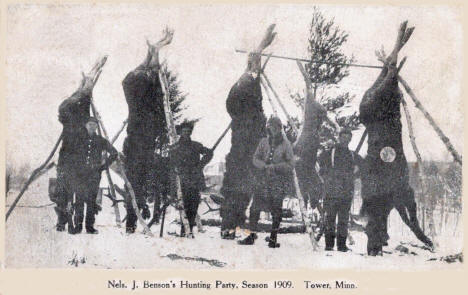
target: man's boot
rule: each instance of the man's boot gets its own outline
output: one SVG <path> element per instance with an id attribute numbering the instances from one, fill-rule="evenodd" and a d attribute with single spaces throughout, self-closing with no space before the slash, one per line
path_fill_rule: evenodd
<path id="1" fill-rule="evenodd" d="M 87 214 L 85 222 L 86 223 L 85 227 L 88 234 L 98 234 L 98 229 L 97 231 L 94 227 L 95 219 L 95 214 L 93 213 L 89 214 Z"/>
<path id="2" fill-rule="evenodd" d="M 327 234 L 326 232 L 325 237 L 325 251 L 333 251 L 335 243 L 335 236 L 331 234 Z"/>
<path id="3" fill-rule="evenodd" d="M 136 224 L 137 218 L 135 212 L 130 211 L 132 210 L 127 210 L 126 225 L 126 233 L 131 234 L 135 233 L 136 228 Z"/>
<path id="4" fill-rule="evenodd" d="M 240 245 L 253 245 L 255 241 L 256 237 L 256 234 L 254 233 L 252 233 L 247 236 L 247 237 L 243 239 L 238 241 L 237 243 Z"/>
<path id="5" fill-rule="evenodd" d="M 337 239 L 337 245 L 338 251 L 342 252 L 346 252 L 350 250 L 346 245 L 346 241 L 347 237 L 345 236 L 338 236 Z"/>
<path id="6" fill-rule="evenodd" d="M 272 230 L 268 244 L 268 247 L 271 248 L 278 248 L 280 247 L 280 243 L 277 243 L 277 230 Z"/>
<path id="7" fill-rule="evenodd" d="M 234 240 L 235 238 L 235 231 L 227 230 L 225 230 L 221 232 L 221 238 L 223 239 L 230 240 Z"/>

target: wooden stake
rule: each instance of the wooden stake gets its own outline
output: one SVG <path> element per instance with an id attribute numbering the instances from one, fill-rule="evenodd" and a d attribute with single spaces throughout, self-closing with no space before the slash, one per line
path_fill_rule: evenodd
<path id="1" fill-rule="evenodd" d="M 405 80 L 400 76 L 398 76 L 398 80 L 403 86 L 405 90 L 409 95 L 412 99 L 416 106 L 423 114 L 433 128 L 436 132 L 449 151 L 452 155 L 455 161 L 461 165 L 462 165 L 462 158 L 459 154 L 455 149 L 448 138 L 442 131 L 438 126 L 430 114 L 426 110 L 421 103 L 417 98 L 414 93 Z"/>

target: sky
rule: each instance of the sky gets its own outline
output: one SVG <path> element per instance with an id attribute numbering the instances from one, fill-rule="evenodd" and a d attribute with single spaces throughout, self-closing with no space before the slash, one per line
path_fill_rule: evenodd
<path id="1" fill-rule="evenodd" d="M 171 70 L 178 73 L 181 89 L 187 93 L 185 117 L 201 119 L 195 128 L 192 138 L 210 147 L 229 124 L 230 118 L 226 110 L 225 103 L 230 88 L 245 70 L 247 57 L 234 49 L 253 49 L 261 39 L 268 25 L 276 23 L 277 37 L 265 52 L 288 56 L 307 57 L 307 37 L 313 9 L 313 5 L 182 5 L 118 4 L 68 5 L 11 5 L 7 12 L 6 65 L 6 135 L 7 165 L 20 166 L 26 163 L 35 168 L 45 160 L 60 134 L 62 127 L 57 118 L 57 109 L 60 103 L 78 88 L 82 71 L 87 72 L 101 55 L 109 57 L 94 91 L 94 102 L 111 137 L 119 130 L 128 113 L 121 82 L 125 76 L 144 60 L 147 49 L 145 38 L 157 42 L 165 25 L 175 30 L 173 42 L 161 50 L 161 59 L 166 59 Z M 411 38 L 401 52 L 400 58 L 407 55 L 408 59 L 400 74 L 408 83 L 422 103 L 452 142 L 459 154 L 463 149 L 462 74 L 463 68 L 461 16 L 455 8 L 446 6 L 318 6 L 327 18 L 334 18 L 337 25 L 350 34 L 343 51 L 354 56 L 358 64 L 380 65 L 373 52 L 383 46 L 389 53 L 394 45 L 399 24 L 406 19 L 416 28 Z M 301 116 L 301 111 L 288 99 L 290 91 L 303 91 L 305 85 L 295 62 L 276 59 L 271 59 L 266 69 L 266 73 L 290 113 Z M 409 104 L 417 143 L 424 160 L 451 161 L 451 156 L 421 113 L 414 106 L 409 96 L 404 95 Z M 352 108 L 357 110 L 361 97 L 379 75 L 379 70 L 371 69 L 351 68 L 349 76 L 340 83 L 341 89 L 356 95 Z M 230 132 L 216 150 L 213 161 L 222 161 L 230 149 Z M 405 153 L 410 161 L 416 160 L 409 141 L 405 118 L 402 119 Z M 350 147 L 354 149 L 363 131 L 358 129 L 354 134 Z M 273 113 L 264 94 L 264 108 L 267 116 Z M 125 131 L 114 146 L 121 151 Z M 366 146 L 360 152 L 365 154 Z"/>

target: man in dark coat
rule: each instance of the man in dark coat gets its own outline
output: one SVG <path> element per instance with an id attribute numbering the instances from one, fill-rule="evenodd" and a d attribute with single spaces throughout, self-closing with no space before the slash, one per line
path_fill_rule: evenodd
<path id="1" fill-rule="evenodd" d="M 324 202 L 326 230 L 325 231 L 325 251 L 332 251 L 334 247 L 336 237 L 338 251 L 345 252 L 349 250 L 346 245 L 348 230 L 349 215 L 354 191 L 354 171 L 358 161 L 358 156 L 348 149 L 348 145 L 352 138 L 352 134 L 349 129 L 343 128 L 339 133 L 338 143 L 331 150 L 325 151 L 319 156 L 320 173 L 324 180 L 326 192 Z"/>
<path id="2" fill-rule="evenodd" d="M 57 206 L 55 210 L 58 216 L 57 227 L 57 231 L 64 231 L 67 223 L 69 233 L 73 233 L 73 223 L 71 219 L 71 204 L 73 200 L 73 196 L 77 189 L 77 173 L 79 166 L 80 150 L 79 145 L 85 138 L 87 133 L 85 125 L 90 116 L 90 111 L 92 92 L 98 77 L 108 57 L 105 56 L 100 58 L 88 74 L 83 74 L 82 80 L 78 89 L 68 98 L 61 103 L 58 110 L 58 117 L 60 122 L 63 126 L 62 135 L 62 142 L 57 167 L 57 187 L 55 192 L 53 198 Z"/>
<path id="3" fill-rule="evenodd" d="M 177 143 L 171 148 L 170 157 L 171 166 L 179 176 L 182 190 L 183 203 L 187 218 L 189 222 L 190 229 L 190 233 L 193 233 L 192 229 L 195 224 L 195 220 L 200 202 L 200 190 L 204 189 L 205 183 L 203 172 L 204 166 L 209 163 L 213 156 L 213 152 L 208 148 L 204 147 L 201 143 L 191 140 L 191 135 L 194 127 L 193 123 L 185 122 L 177 127 L 177 129 L 181 136 Z M 185 235 L 185 229 L 183 224 L 182 225 L 181 235 Z"/>
<path id="4" fill-rule="evenodd" d="M 94 228 L 95 216 L 98 212 L 98 207 L 96 203 L 96 198 L 98 193 L 101 176 L 101 172 L 107 168 L 111 163 L 117 159 L 118 153 L 116 149 L 105 139 L 96 133 L 98 126 L 98 120 L 91 116 L 85 126 L 87 131 L 86 136 L 83 141 L 79 142 L 78 149 L 80 151 L 77 164 L 80 165 L 76 174 L 77 178 L 75 181 L 77 183 L 76 192 L 76 198 L 74 206 L 74 222 L 75 228 L 73 233 L 77 234 L 82 231 L 82 227 L 84 215 L 84 206 L 86 203 L 86 218 L 85 223 L 86 233 L 95 234 L 99 232 Z M 103 161 L 103 152 L 110 153 L 106 161 Z"/>
<path id="5" fill-rule="evenodd" d="M 69 220 L 70 207 L 77 185 L 76 180 L 78 177 L 76 173 L 78 169 L 77 163 L 79 162 L 80 153 L 78 147 L 80 142 L 82 142 L 86 136 L 86 132 L 85 125 L 90 116 L 90 108 L 92 88 L 81 86 L 78 90 L 60 104 L 59 109 L 59 121 L 63 124 L 63 129 L 62 133 L 63 139 L 60 151 L 57 168 L 57 184 L 56 201 L 57 207 L 55 208 L 58 216 L 57 227 L 57 231 L 61 231 L 65 230 L 65 226 Z M 68 223 L 68 232 L 73 233 L 73 224 Z"/>

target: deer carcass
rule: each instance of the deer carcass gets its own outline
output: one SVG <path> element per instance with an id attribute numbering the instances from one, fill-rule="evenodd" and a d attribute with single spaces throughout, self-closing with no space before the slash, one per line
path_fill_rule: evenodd
<path id="1" fill-rule="evenodd" d="M 416 214 L 416 206 L 413 189 L 409 186 L 408 168 L 402 144 L 402 129 L 400 107 L 402 94 L 398 86 L 398 75 L 397 62 L 398 52 L 408 40 L 412 33 L 414 28 L 407 28 L 407 21 L 401 24 L 396 44 L 391 54 L 385 60 L 381 54 L 380 58 L 385 64 L 379 76 L 370 89 L 366 91 L 360 105 L 360 120 L 365 126 L 368 133 L 368 149 L 362 173 L 362 188 L 363 204 L 360 212 L 368 217 L 368 223 L 366 227 L 366 233 L 368 237 L 368 255 L 378 255 L 389 238 L 387 232 L 387 219 L 390 212 L 393 208 L 397 209 L 402 219 L 422 242 L 432 247 L 432 242 L 424 234 L 419 226 Z"/>
<path id="2" fill-rule="evenodd" d="M 151 182 L 152 169 L 155 169 L 154 164 L 154 154 L 156 146 L 156 138 L 164 134 L 166 129 L 166 125 L 163 102 L 163 93 L 158 74 L 160 69 L 159 56 L 159 50 L 164 46 L 170 43 L 173 35 L 172 31 L 166 30 L 165 35 L 160 41 L 153 45 L 148 42 L 148 51 L 147 56 L 143 63 L 134 70 L 127 74 L 122 83 L 125 96 L 129 110 L 127 132 L 127 136 L 125 140 L 123 150 L 125 157 L 125 168 L 130 182 L 135 193 L 136 201 L 139 210 L 143 210 L 143 218 L 149 217 L 149 212 L 146 200 L 147 198 L 147 183 Z M 126 205 L 127 209 L 127 217 L 126 226 L 128 232 L 135 232 L 137 217 L 129 199 Z"/>
<path id="3" fill-rule="evenodd" d="M 234 230 L 237 226 L 241 226 L 245 220 L 245 211 L 255 187 L 254 171 L 255 171 L 252 161 L 253 155 L 261 138 L 266 137 L 266 119 L 262 105 L 262 95 L 260 83 L 261 58 L 260 54 L 266 47 L 270 45 L 277 33 L 273 33 L 274 25 L 270 25 L 261 43 L 258 47 L 255 52 L 249 54 L 247 69 L 239 79 L 232 87 L 229 93 L 226 103 L 227 110 L 232 120 L 231 131 L 231 148 L 229 153 L 226 157 L 226 170 L 221 191 L 225 199 L 221 208 L 222 226 L 222 230 Z"/>
<path id="4" fill-rule="evenodd" d="M 63 101 L 58 108 L 59 120 L 63 126 L 62 135 L 63 140 L 59 153 L 59 157 L 57 167 L 57 187 L 55 195 L 57 206 L 56 211 L 58 215 L 58 227 L 64 227 L 70 214 L 66 214 L 67 203 L 71 203 L 74 193 L 79 190 L 80 180 L 87 175 L 79 175 L 80 167 L 80 143 L 87 135 L 85 125 L 90 116 L 90 111 L 92 92 L 98 78 L 107 59 L 106 56 L 99 59 L 92 69 L 88 74 L 82 74 L 82 80 L 78 89 L 68 98 Z M 70 233 L 73 229 L 73 225 L 70 219 L 68 229 Z"/>

